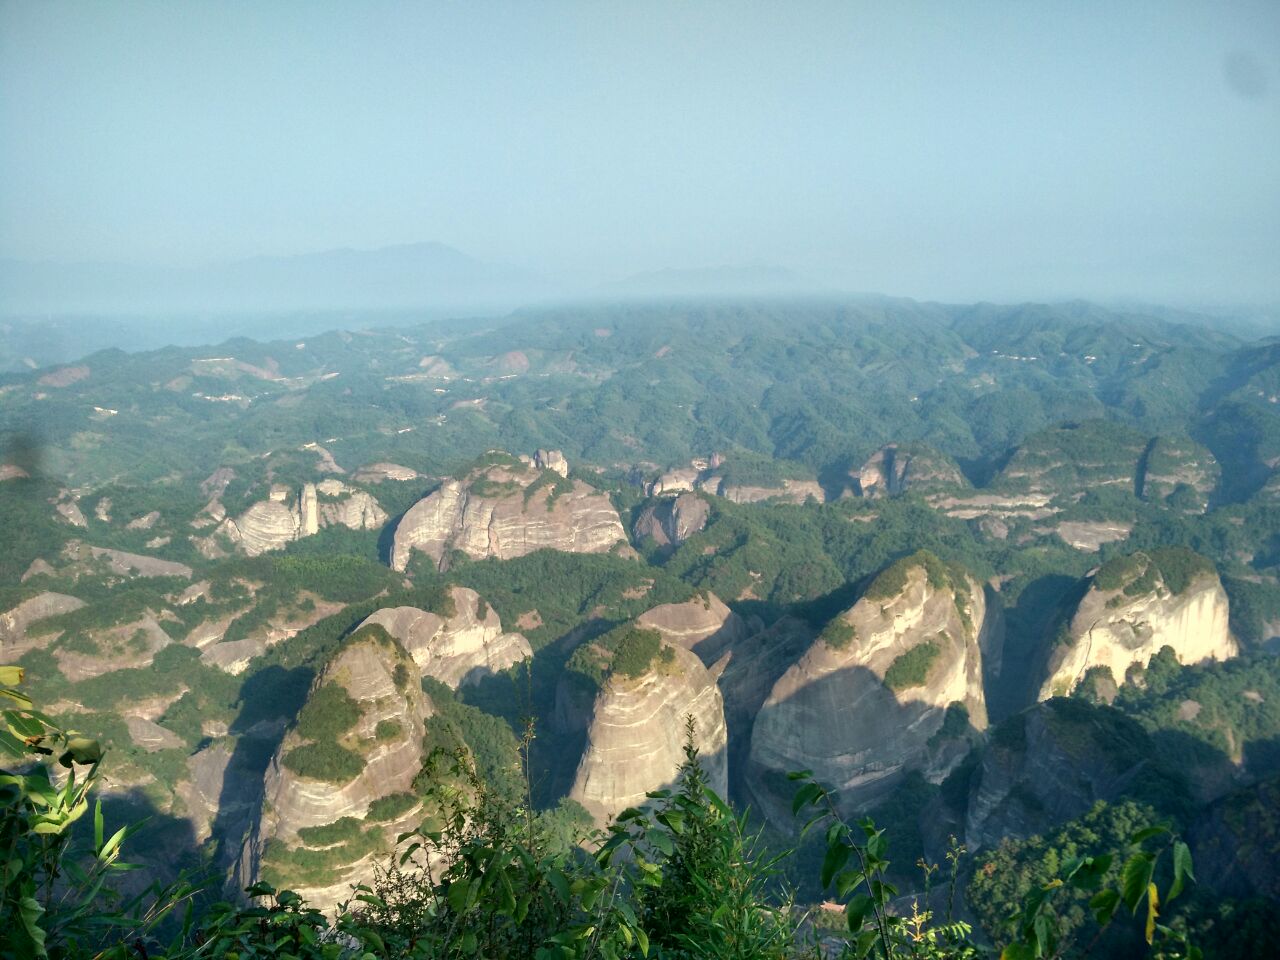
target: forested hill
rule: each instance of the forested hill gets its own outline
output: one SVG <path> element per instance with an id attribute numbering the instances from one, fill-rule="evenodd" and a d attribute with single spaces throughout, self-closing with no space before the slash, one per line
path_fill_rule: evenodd
<path id="1" fill-rule="evenodd" d="M 1280 752 L 1280 340 L 1243 340 L 1208 328 L 1078 304 L 1000 306 L 806 301 L 596 304 L 367 331 L 132 353 L 114 350 L 0 379 L 0 661 L 54 722 L 102 741 L 101 790 L 111 823 L 147 822 L 130 844 L 149 881 L 188 866 L 229 899 L 257 880 L 293 889 L 327 910 L 389 860 L 399 840 L 465 782 L 510 811 L 530 799 L 540 836 L 571 860 L 588 833 L 670 783 L 683 757 L 684 718 L 693 716 L 707 782 L 764 832 L 760 850 L 798 848 L 778 862 L 806 910 L 827 900 L 821 844 L 797 838 L 788 773 L 810 769 L 846 816 L 870 812 L 889 832 L 874 844 L 903 894 L 928 896 L 914 867 L 970 848 L 956 872 L 957 908 L 990 942 L 1009 943 L 1006 917 L 1076 856 L 1123 848 L 1143 824 L 1167 822 L 1187 843 L 1205 883 L 1160 917 L 1201 938 L 1255 945 L 1274 938 L 1276 830 L 1267 818 Z M 1081 945 L 1097 934 L 1086 890 L 1073 888 L 1056 924 Z M 1099 943 L 1102 957 L 1133 956 L 1133 931 Z"/>
<path id="2" fill-rule="evenodd" d="M 69 366 L 5 376 L 0 432 L 23 435 L 29 453 L 42 452 L 48 472 L 74 484 L 192 475 L 321 442 L 341 462 L 383 458 L 435 473 L 490 449 L 562 448 L 570 458 L 608 467 L 648 463 L 664 468 L 713 451 L 739 451 L 797 463 L 822 482 L 831 481 L 887 442 L 921 441 L 956 459 L 980 483 L 1025 436 L 1056 423 L 1105 417 L 1148 435 L 1189 435 L 1212 450 L 1228 475 L 1221 496 L 1245 498 L 1264 483 L 1280 450 L 1278 342 L 1245 342 L 1205 328 L 1113 313 L 1086 304 L 958 307 L 887 300 L 855 303 L 773 302 L 600 306 L 522 312 L 493 321 L 437 324 L 264 343 L 238 339 L 207 348 L 97 353 Z"/>

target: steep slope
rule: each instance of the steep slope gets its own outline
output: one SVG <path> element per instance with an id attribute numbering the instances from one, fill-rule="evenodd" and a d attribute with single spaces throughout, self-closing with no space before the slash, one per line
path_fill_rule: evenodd
<path id="1" fill-rule="evenodd" d="M 682 493 L 672 498 L 664 498 L 645 507 L 637 517 L 633 527 L 633 535 L 638 544 L 647 538 L 651 538 L 656 546 L 674 549 L 690 537 L 704 529 L 710 516 L 710 506 L 705 499 L 693 493 Z"/>
<path id="2" fill-rule="evenodd" d="M 377 625 L 402 644 L 413 658 L 424 676 L 430 676 L 454 688 L 502 671 L 532 655 L 531 645 L 522 634 L 504 632 L 498 613 L 469 588 L 455 586 L 449 591 L 452 610 L 439 613 L 408 607 L 383 608 L 370 615 L 360 626 Z"/>
<path id="3" fill-rule="evenodd" d="M 1153 438 L 1142 461 L 1138 493 L 1146 501 L 1164 503 L 1186 512 L 1203 513 L 1220 480 L 1221 470 L 1211 451 L 1188 438 L 1162 437 Z"/>
<path id="4" fill-rule="evenodd" d="M 474 558 L 510 559 L 544 548 L 587 553 L 605 552 L 627 539 L 622 523 L 608 497 L 580 481 L 567 479 L 559 471 L 567 469 L 562 460 L 546 470 L 505 454 L 491 453 L 461 479 L 451 479 L 407 511 L 395 529 L 390 563 L 394 569 L 405 570 L 414 551 L 425 552 L 441 570 L 448 567 L 449 555 L 454 549 Z"/>
<path id="5" fill-rule="evenodd" d="M 272 485 L 267 500 L 256 502 L 238 517 L 224 519 L 218 516 L 222 504 L 215 499 L 212 504 L 214 520 L 221 520 L 211 537 L 197 540 L 197 545 L 206 555 L 216 556 L 224 544 L 253 556 L 281 548 L 287 543 L 313 535 L 326 526 L 343 526 L 356 530 L 372 530 L 380 527 L 387 521 L 387 514 L 369 493 L 329 478 L 317 484 L 305 483 L 296 498 L 291 498 L 291 490 L 283 484 Z"/>
<path id="6" fill-rule="evenodd" d="M 1213 566 L 1207 559 L 1179 547 L 1136 553 L 1111 560 L 1098 570 L 1070 621 L 1051 648 L 1039 694 L 1041 700 L 1070 693 L 1089 670 L 1109 671 L 1114 683 L 1123 683 L 1131 666 L 1145 667 L 1155 653 L 1167 644 L 1183 664 L 1212 659 L 1226 659 L 1238 654 L 1238 647 L 1228 630 L 1228 598 Z"/>
<path id="7" fill-rule="evenodd" d="M 1060 698 L 1034 706 L 1003 721 L 993 732 L 969 781 L 964 840 L 971 851 L 996 844 L 1004 837 L 1028 837 L 1086 812 L 1098 801 L 1127 797 L 1161 805 L 1176 805 L 1186 799 L 1185 784 L 1171 780 L 1150 761 L 1158 753 L 1147 732 L 1135 721 L 1110 708 L 1092 705 L 1078 699 Z"/>
<path id="8" fill-rule="evenodd" d="M 645 793 L 671 784 L 683 757 L 687 717 L 693 717 L 695 741 L 713 788 L 723 795 L 727 792 L 727 738 L 722 697 L 711 673 L 691 651 L 663 642 L 656 631 L 627 625 L 576 653 L 570 667 L 589 674 L 596 692 L 587 723 L 586 746 L 568 796 L 579 803 L 601 824 L 628 807 L 646 803 Z"/>
<path id="9" fill-rule="evenodd" d="M 349 894 L 349 885 L 370 875 L 372 863 L 392 850 L 397 834 L 409 828 L 420 813 L 413 784 L 423 765 L 425 722 L 433 713 L 433 705 L 421 689 L 421 674 L 409 653 L 379 627 L 362 627 L 335 653 L 317 677 L 295 724 L 278 746 L 265 775 L 262 811 L 241 859 L 241 879 L 248 882 L 259 877 L 294 890 L 323 910 Z"/>
<path id="10" fill-rule="evenodd" d="M 982 646 L 988 618 L 983 590 L 971 576 L 923 551 L 899 561 L 880 574 L 854 606 L 831 622 L 804 655 L 780 677 L 757 716 L 752 734 L 751 759 L 753 788 L 766 812 L 777 813 L 779 805 L 769 790 L 787 770 L 808 769 L 840 791 L 842 803 L 851 808 L 884 794 L 906 770 L 919 769 L 930 779 L 940 780 L 967 751 L 968 728 L 984 729 L 988 721 L 983 690 Z"/>
<path id="11" fill-rule="evenodd" d="M 655 630 L 670 644 L 695 652 L 708 667 L 715 662 L 727 648 L 744 639 L 747 633 L 746 623 L 713 593 L 707 592 L 683 603 L 664 604 L 647 611 L 636 620 L 638 626 Z"/>
<path id="12" fill-rule="evenodd" d="M 967 486 L 967 482 L 956 463 L 941 453 L 919 444 L 895 444 L 880 447 L 858 470 L 850 472 L 858 493 L 864 497 L 895 496 L 910 490 L 918 493 L 927 494 Z"/>

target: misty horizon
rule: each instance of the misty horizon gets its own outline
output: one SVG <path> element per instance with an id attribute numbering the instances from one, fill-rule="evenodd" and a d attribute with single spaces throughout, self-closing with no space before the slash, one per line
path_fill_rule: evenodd
<path id="1" fill-rule="evenodd" d="M 1273 3 L 1088 5 L 807 4 L 782 10 L 766 6 L 558 4 L 238 6 L 234 5 L 0 3 L 0 259 L 47 267 L 90 264 L 181 271 L 276 259 L 437 243 L 563 295 L 671 271 L 790 271 L 805 290 L 862 291 L 949 302 L 1085 299 L 1189 305 L 1280 303 L 1280 44 L 1280 8 Z"/>

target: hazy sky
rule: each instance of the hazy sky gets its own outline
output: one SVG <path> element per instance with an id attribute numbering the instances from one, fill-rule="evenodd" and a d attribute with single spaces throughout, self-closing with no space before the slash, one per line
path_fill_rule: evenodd
<path id="1" fill-rule="evenodd" d="M 0 2 L 0 257 L 181 263 L 437 239 L 474 255 L 564 276 L 601 280 L 654 269 L 758 262 L 781 265 L 851 289 L 958 299 L 1070 295 L 1280 302 L 1280 2 L 864 3 L 492 3 L 255 2 L 251 3 Z"/>

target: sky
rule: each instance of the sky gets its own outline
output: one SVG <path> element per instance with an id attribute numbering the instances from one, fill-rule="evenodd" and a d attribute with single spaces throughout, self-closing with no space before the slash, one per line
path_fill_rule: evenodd
<path id="1" fill-rule="evenodd" d="M 655 270 L 762 264 L 785 267 L 827 287 L 950 300 L 1121 296 L 1167 302 L 1280 303 L 1280 2 L 798 2 L 289 2 L 0 2 L 0 258 L 191 265 L 256 256 L 439 241 L 478 258 L 588 285 Z"/>

